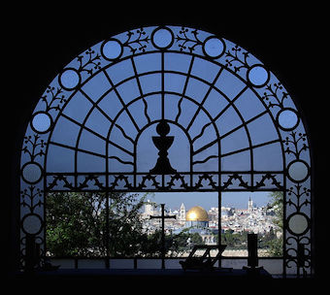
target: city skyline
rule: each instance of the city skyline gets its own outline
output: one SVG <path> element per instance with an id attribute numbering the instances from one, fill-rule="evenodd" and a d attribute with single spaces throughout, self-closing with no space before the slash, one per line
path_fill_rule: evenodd
<path id="1" fill-rule="evenodd" d="M 187 209 L 198 205 L 202 207 L 208 211 L 212 207 L 219 207 L 218 200 L 218 192 L 158 192 L 149 194 L 146 199 L 158 204 L 165 203 L 166 208 L 174 210 L 179 208 L 183 202 L 186 208 Z M 221 206 L 228 207 L 232 207 L 240 209 L 246 209 L 250 196 L 256 206 L 261 207 L 267 205 L 270 201 L 270 192 L 223 192 L 222 195 L 222 202 Z"/>

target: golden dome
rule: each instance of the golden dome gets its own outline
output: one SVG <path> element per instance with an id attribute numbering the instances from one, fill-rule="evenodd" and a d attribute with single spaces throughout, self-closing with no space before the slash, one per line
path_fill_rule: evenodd
<path id="1" fill-rule="evenodd" d="M 204 209 L 200 206 L 194 206 L 187 212 L 186 217 L 186 221 L 209 221 L 209 218 L 207 213 L 205 209 Z"/>

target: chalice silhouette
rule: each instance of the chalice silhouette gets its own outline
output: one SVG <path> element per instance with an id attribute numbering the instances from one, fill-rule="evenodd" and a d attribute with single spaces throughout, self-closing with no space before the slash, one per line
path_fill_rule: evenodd
<path id="1" fill-rule="evenodd" d="M 174 136 L 167 136 L 167 135 L 170 131 L 170 127 L 166 120 L 161 120 L 158 124 L 156 128 L 156 130 L 159 135 L 160 136 L 153 136 L 152 139 L 154 144 L 159 151 L 158 154 L 158 158 L 156 164 L 153 169 L 152 168 L 149 172 L 153 174 L 170 174 L 175 173 L 178 171 L 176 169 L 172 168 L 172 167 L 168 158 L 168 150 L 171 146 L 172 145 L 174 140 Z"/>

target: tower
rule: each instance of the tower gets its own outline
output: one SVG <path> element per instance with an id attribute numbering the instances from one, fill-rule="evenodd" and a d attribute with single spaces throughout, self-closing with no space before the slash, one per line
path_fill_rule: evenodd
<path id="1" fill-rule="evenodd" d="M 251 198 L 252 197 L 249 197 L 248 206 L 248 212 L 252 212 L 253 210 L 253 202 Z"/>
<path id="2" fill-rule="evenodd" d="M 184 225 L 185 223 L 186 216 L 186 212 L 185 205 L 182 203 L 179 210 L 179 221 L 181 225 Z"/>

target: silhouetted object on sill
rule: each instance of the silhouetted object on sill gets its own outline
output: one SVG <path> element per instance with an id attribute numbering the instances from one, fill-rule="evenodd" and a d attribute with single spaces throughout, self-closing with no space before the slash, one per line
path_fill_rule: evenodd
<path id="1" fill-rule="evenodd" d="M 54 265 L 47 259 L 45 259 L 44 263 L 42 265 L 40 270 L 45 271 L 52 271 L 56 270 L 61 266 L 59 265 Z"/>
<path id="2" fill-rule="evenodd" d="M 255 274 L 253 273 L 258 274 L 263 267 L 258 267 L 258 235 L 256 234 L 249 234 L 247 235 L 248 249 L 248 266 L 244 266 L 243 269 L 247 270 L 250 273 Z"/>
<path id="3" fill-rule="evenodd" d="M 195 245 L 189 255 L 186 259 L 185 261 L 180 261 L 180 263 L 184 271 L 188 269 L 195 269 L 203 271 L 211 271 L 215 269 L 214 264 L 221 258 L 221 254 L 222 254 L 226 247 L 226 245 Z M 197 250 L 205 250 L 204 254 L 201 256 L 193 256 L 195 255 Z M 210 251 L 212 250 L 219 250 L 216 256 L 215 257 L 211 257 Z"/>
<path id="4" fill-rule="evenodd" d="M 252 268 L 254 268 L 258 266 L 258 254 L 257 250 L 258 246 L 257 240 L 258 238 L 257 234 L 249 234 L 247 235 L 248 243 L 248 266 Z"/>
<path id="5" fill-rule="evenodd" d="M 175 173 L 178 171 L 173 168 L 172 167 L 169 160 L 167 156 L 168 154 L 168 150 L 171 146 L 173 144 L 174 138 L 173 136 L 167 136 L 167 135 L 170 131 L 170 127 L 166 121 L 165 120 L 161 120 L 158 124 L 156 128 L 157 133 L 161 136 L 153 136 L 152 139 L 154 144 L 159 151 L 158 154 L 159 158 L 158 156 L 157 162 L 154 168 L 150 170 L 150 173 L 157 174 L 168 174 Z"/>
<path id="6" fill-rule="evenodd" d="M 61 266 L 59 265 L 52 265 L 50 261 L 46 258 L 42 259 L 41 254 L 40 243 L 39 245 L 36 241 L 35 235 L 27 234 L 26 239 L 26 251 L 25 249 L 26 256 L 25 273 L 33 273 L 36 271 L 49 271 L 56 270 Z"/>
<path id="7" fill-rule="evenodd" d="M 36 270 L 40 265 L 40 245 L 36 243 L 36 240 L 34 235 L 28 234 L 26 236 L 26 245 L 25 254 L 26 258 L 25 263 L 25 271 L 26 273 L 30 273 Z"/>
<path id="8" fill-rule="evenodd" d="M 307 275 L 306 271 L 304 267 L 305 267 L 305 263 L 308 258 L 308 255 L 305 254 L 305 245 L 300 243 L 298 243 L 297 250 L 297 265 L 299 269 L 301 268 L 303 273 L 302 274 L 303 278 L 304 277 Z M 300 270 L 299 272 L 299 277 L 300 275 Z"/>
<path id="9" fill-rule="evenodd" d="M 151 215 L 150 218 L 151 219 L 161 219 L 161 251 L 162 265 L 162 269 L 165 269 L 165 256 L 166 252 L 165 245 L 165 219 L 172 218 L 176 219 L 176 216 L 165 216 L 165 204 L 161 204 L 161 215 L 159 216 L 155 216 Z"/>

